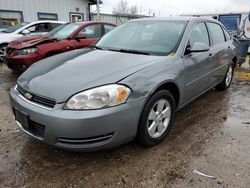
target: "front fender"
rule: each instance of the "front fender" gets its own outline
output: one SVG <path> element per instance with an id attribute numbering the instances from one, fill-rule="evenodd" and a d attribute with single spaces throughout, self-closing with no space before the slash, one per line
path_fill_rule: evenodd
<path id="1" fill-rule="evenodd" d="M 128 86 L 132 89 L 132 92 L 128 100 L 130 102 L 131 102 L 138 99 L 139 98 L 145 98 L 147 102 L 150 97 L 158 88 L 167 83 L 172 83 L 176 85 L 179 90 L 180 96 L 181 98 L 182 94 L 183 76 L 183 70 L 184 72 L 182 61 L 179 61 L 174 63 L 172 62 L 169 63 L 163 62 L 153 65 L 126 78 L 124 80 L 120 81 L 120 83 Z"/>

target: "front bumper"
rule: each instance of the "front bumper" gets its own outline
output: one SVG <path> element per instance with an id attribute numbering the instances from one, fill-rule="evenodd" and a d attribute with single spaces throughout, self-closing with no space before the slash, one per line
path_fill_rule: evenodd
<path id="1" fill-rule="evenodd" d="M 20 71 L 24 71 L 30 67 L 33 64 L 38 61 L 42 59 L 38 54 L 34 53 L 35 54 L 30 54 L 23 56 L 25 55 L 16 56 L 14 57 L 7 55 L 4 57 L 4 62 L 10 69 Z"/>
<path id="2" fill-rule="evenodd" d="M 12 107 L 28 115 L 29 127 L 26 129 L 17 121 L 18 126 L 26 133 L 36 139 L 53 146 L 67 150 L 76 151 L 93 151 L 107 149 L 115 147 L 133 140 L 136 136 L 139 119 L 143 103 L 143 99 L 138 100 L 130 103 L 126 103 L 115 107 L 105 109 L 97 110 L 76 111 L 70 110 L 62 110 L 64 104 L 57 104 L 53 109 L 49 110 L 35 105 L 22 98 L 17 90 L 13 88 L 10 92 L 10 99 Z M 40 133 L 44 130 L 43 134 Z"/>

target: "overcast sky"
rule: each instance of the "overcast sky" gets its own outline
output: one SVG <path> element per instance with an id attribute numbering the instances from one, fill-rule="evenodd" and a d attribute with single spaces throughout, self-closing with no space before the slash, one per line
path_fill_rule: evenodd
<path id="1" fill-rule="evenodd" d="M 152 13 L 155 12 L 156 16 L 163 16 L 176 15 L 185 13 L 188 14 L 201 13 L 205 13 L 238 12 L 246 12 L 250 11 L 250 0 L 127 0 L 130 6 L 133 5 L 137 5 L 140 11 L 144 14 Z M 101 5 L 101 12 L 110 13 L 112 12 L 113 8 L 120 0 L 103 0 L 103 5 Z"/>

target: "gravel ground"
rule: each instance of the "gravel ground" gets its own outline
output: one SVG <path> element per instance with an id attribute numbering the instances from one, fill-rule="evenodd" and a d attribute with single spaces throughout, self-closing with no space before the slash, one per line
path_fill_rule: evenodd
<path id="1" fill-rule="evenodd" d="M 210 91 L 177 113 L 176 119 L 172 129 L 167 139 L 157 146 L 152 148 L 143 148 L 134 142 L 112 150 L 92 153 L 74 153 L 61 151 L 40 143 L 19 132 L 14 122 L 9 103 L 9 88 L 14 86 L 17 76 L 9 71 L 4 65 L 0 65 L 0 187 L 113 187 L 216 187 L 248 188 L 250 184 L 250 90 L 250 81 L 247 76 L 242 76 L 242 72 L 247 75 L 249 71 L 239 71 L 230 88 L 226 92 Z M 215 179 L 201 176 L 193 173 L 193 169 L 216 177 Z"/>

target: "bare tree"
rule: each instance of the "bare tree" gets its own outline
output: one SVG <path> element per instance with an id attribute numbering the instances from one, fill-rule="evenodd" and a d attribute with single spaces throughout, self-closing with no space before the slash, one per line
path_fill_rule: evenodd
<path id="1" fill-rule="evenodd" d="M 120 0 L 117 4 L 113 9 L 113 13 L 118 14 L 125 14 L 129 13 L 129 9 L 128 2 L 125 0 Z"/>
<path id="2" fill-rule="evenodd" d="M 131 13 L 129 14 L 136 15 L 138 14 L 138 7 L 136 5 L 132 5 L 134 6 L 131 6 L 129 12 Z"/>

